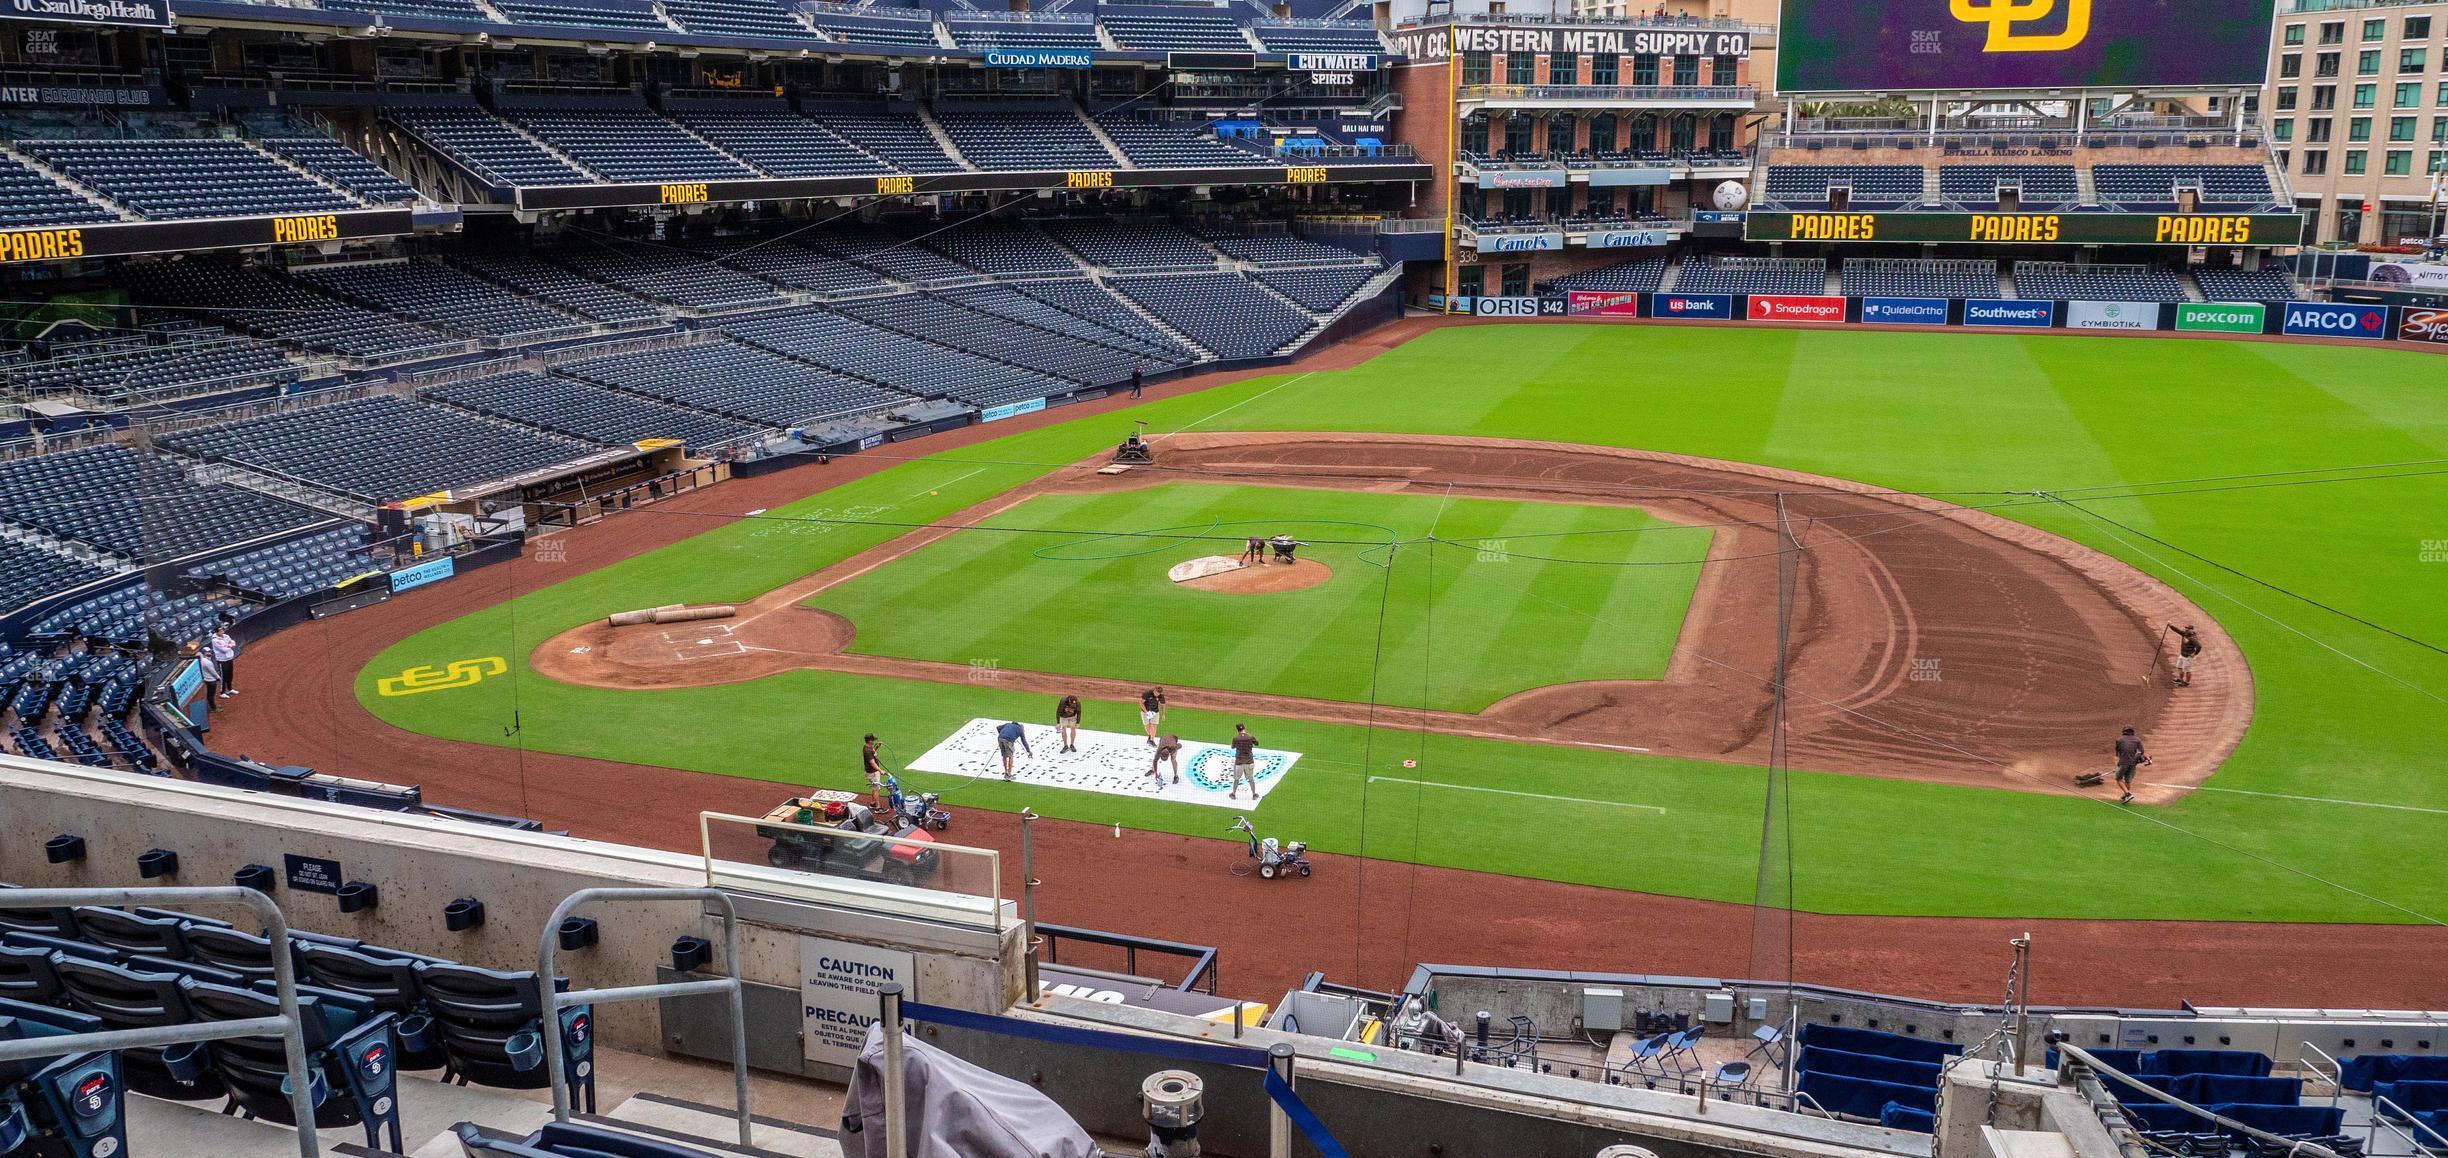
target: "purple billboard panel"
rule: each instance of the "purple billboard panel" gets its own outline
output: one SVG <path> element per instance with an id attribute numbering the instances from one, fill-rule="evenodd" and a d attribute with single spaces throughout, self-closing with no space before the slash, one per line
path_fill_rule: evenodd
<path id="1" fill-rule="evenodd" d="M 2260 86 L 2265 76 L 2274 0 L 1783 0 L 1776 83 L 1780 92 L 1823 92 L 2012 89 L 2119 89 L 2186 86 Z"/>

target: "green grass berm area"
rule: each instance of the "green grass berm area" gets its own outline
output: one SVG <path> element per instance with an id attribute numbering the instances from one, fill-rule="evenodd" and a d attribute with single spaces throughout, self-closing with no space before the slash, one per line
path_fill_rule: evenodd
<path id="1" fill-rule="evenodd" d="M 1040 495 L 984 521 L 987 529 L 951 535 L 817 595 L 808 605 L 843 615 L 858 628 L 851 650 L 867 654 L 1334 700 L 1476 712 L 1507 695 L 1560 682 L 1662 678 L 1700 568 L 1658 565 L 1706 557 L 1711 531 L 1663 522 L 1632 508 L 1169 482 L 1115 493 Z M 1172 564 L 1206 555 L 1236 555 L 1252 533 L 1310 541 L 1303 554 L 1333 571 L 1327 582 L 1304 590 L 1244 595 L 1180 587 L 1166 577 Z M 1500 545 L 1534 537 L 1542 555 L 1518 558 Z M 1432 571 L 1423 538 L 1447 539 Z"/>
<path id="2" fill-rule="evenodd" d="M 2166 580 L 2220 619 L 2244 649 L 2260 695 L 2251 731 L 2210 787 L 2168 807 L 2126 809 L 2091 799 L 1797 771 L 1786 786 L 1796 907 L 1819 912 L 1980 916 L 2400 922 L 2448 912 L 2448 702 L 2448 563 L 2448 476 L 2422 465 L 2376 480 L 2330 467 L 2448 460 L 2448 364 L 2418 353 L 2330 346 L 2080 337 L 1544 325 L 1442 329 L 1350 371 L 1265 377 L 915 460 L 769 513 L 914 522 L 942 517 L 1111 445 L 1129 417 L 1157 430 L 1384 431 L 1525 438 L 1637 447 L 1768 464 L 1983 503 L 2006 491 L 2051 490 L 2153 538 L 2112 529 L 2063 506 L 2022 502 L 1999 512 L 2098 547 Z M 400 728 L 498 745 L 516 702 L 526 748 L 724 774 L 852 787 L 858 734 L 880 730 L 906 759 L 975 715 L 1051 718 L 1046 698 L 994 688 L 799 672 L 746 683 L 675 691 L 611 691 L 566 686 L 529 673 L 525 655 L 551 635 L 611 611 L 657 603 L 747 600 L 904 532 L 891 526 L 747 519 L 416 635 L 383 653 L 357 679 L 360 702 Z M 1264 724 L 1268 744 L 1305 752 L 1300 771 L 1268 796 L 1259 827 L 1339 852 L 1707 899 L 1750 901 L 1760 874 L 1766 775 L 1760 768 L 1413 733 L 1392 718 L 1369 730 L 1279 719 Z M 957 789 L 956 805 L 1221 836 L 1215 809 L 983 783 Z M 373 682 L 409 666 L 504 655 L 513 673 L 467 689 L 382 699 Z M 1456 789 L 1368 781 L 1372 775 L 1577 798 L 1590 803 L 1541 803 Z M 1092 702 L 1089 724 L 1128 731 L 1130 705 Z M 1226 732 L 1231 721 L 1175 712 L 1182 733 Z M 2385 626 L 2420 643 L 2348 622 L 2289 591 Z"/>

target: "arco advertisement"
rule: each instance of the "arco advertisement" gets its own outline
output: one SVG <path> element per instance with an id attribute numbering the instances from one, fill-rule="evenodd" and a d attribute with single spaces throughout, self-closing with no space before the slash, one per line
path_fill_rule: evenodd
<path id="1" fill-rule="evenodd" d="M 2388 326 L 2388 307 L 2308 302 L 2291 302 L 2286 305 L 2281 331 L 2286 335 L 2347 338 L 2366 340 L 2386 340 L 2391 336 Z"/>

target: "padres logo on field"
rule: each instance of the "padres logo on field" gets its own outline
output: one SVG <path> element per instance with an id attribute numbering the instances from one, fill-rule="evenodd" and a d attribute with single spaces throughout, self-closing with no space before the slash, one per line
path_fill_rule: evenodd
<path id="1" fill-rule="evenodd" d="M 1985 53 L 2062 51 L 2083 42 L 2089 30 L 2092 0 L 2062 0 L 2066 8 L 2065 27 L 2058 33 L 2027 33 L 2014 31 L 2014 24 L 2043 21 L 2059 8 L 2058 0 L 1950 0 L 1950 14 L 1960 22 L 1986 25 Z"/>
<path id="2" fill-rule="evenodd" d="M 506 673 L 506 662 L 502 656 L 453 661 L 441 669 L 428 665 L 410 667 L 394 677 L 385 677 L 378 680 L 378 693 L 385 697 L 396 697 L 474 685 L 489 676 L 497 676 Z"/>

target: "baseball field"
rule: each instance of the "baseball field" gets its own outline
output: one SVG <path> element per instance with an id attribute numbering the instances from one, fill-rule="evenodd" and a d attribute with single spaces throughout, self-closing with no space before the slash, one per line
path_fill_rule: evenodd
<path id="1" fill-rule="evenodd" d="M 1169 688 L 1165 730 L 1220 743 L 1238 722 L 1299 760 L 1252 815 L 1260 830 L 1354 860 L 1721 903 L 1776 899 L 1811 914 L 2425 926 L 2448 914 L 2448 779 L 2440 776 L 2448 699 L 2448 424 L 2440 361 L 2417 354 L 2280 343 L 1514 324 L 1436 328 L 1349 368 L 1267 374 L 936 450 L 920 440 L 838 486 L 822 467 L 788 473 L 797 500 L 753 507 L 724 496 L 615 518 L 653 527 L 662 545 L 560 576 L 536 543 L 514 580 L 461 579 L 466 610 L 383 645 L 354 675 L 355 708 L 404 733 L 541 755 L 794 785 L 859 787 L 858 735 L 879 732 L 897 769 L 977 717 L 1050 724 L 1055 694 L 1082 694 L 1089 728 L 1136 734 L 1140 685 Z M 1204 805 L 911 770 L 961 814 L 1036 813 L 1119 831 L 1110 867 L 1130 873 L 1137 834 L 1219 839 L 1230 814 Z M 1303 541 L 1304 582 L 1216 592 L 1169 581 L 1168 567 L 1280 532 Z M 693 639 L 617 637 L 598 625 L 611 612 L 670 603 L 739 605 L 738 623 Z M 2070 777 L 2105 768 L 2118 721 L 2139 725 L 2158 755 L 2132 805 Z M 496 656 L 504 673 L 445 691 L 385 695 L 385 678 Z M 2192 688 L 2170 687 L 2164 620 L 2193 622 L 2209 641 Z M 1096 472 L 1135 418 L 1159 448 L 1155 471 Z M 688 816 L 705 800 L 616 802 Z"/>

